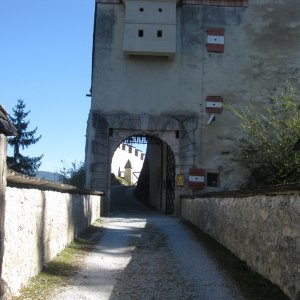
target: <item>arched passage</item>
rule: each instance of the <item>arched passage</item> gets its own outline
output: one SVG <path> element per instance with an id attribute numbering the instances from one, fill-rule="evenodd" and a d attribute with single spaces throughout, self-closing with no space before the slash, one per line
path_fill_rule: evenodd
<path id="1" fill-rule="evenodd" d="M 141 133 L 143 134 L 130 136 L 123 140 L 116 150 L 112 161 L 119 161 L 121 164 L 131 157 L 134 158 L 135 154 L 139 154 L 136 148 L 132 146 L 141 143 L 147 143 L 147 149 L 143 166 L 140 173 L 139 179 L 136 186 L 136 194 L 139 199 L 148 205 L 167 214 L 173 214 L 175 206 L 174 202 L 175 198 L 175 158 L 171 147 L 157 136 Z M 124 172 L 124 178 L 128 183 L 128 178 L 132 178 L 132 174 L 128 176 L 128 172 L 133 171 L 136 166 L 132 162 L 131 169 Z M 114 156 L 119 154 L 119 160 Z M 116 169 L 116 167 L 112 163 L 112 168 Z M 124 149 L 123 153 L 119 149 Z M 111 182 L 111 186 L 115 183 Z M 137 164 L 140 161 L 136 161 Z M 128 161 L 126 163 L 127 166 Z"/>
<path id="2" fill-rule="evenodd" d="M 169 147 L 169 153 L 173 153 L 163 159 L 164 162 L 171 161 L 175 169 L 174 174 L 188 174 L 189 170 L 195 163 L 195 139 L 196 119 L 192 116 L 173 116 L 169 115 L 159 116 L 153 116 L 146 114 L 142 114 L 138 115 L 117 113 L 113 114 L 103 114 L 96 112 L 91 112 L 89 116 L 86 149 L 86 168 L 87 173 L 86 180 L 86 188 L 104 191 L 106 195 L 105 206 L 103 209 L 104 214 L 109 213 L 110 207 L 110 196 L 111 178 L 110 174 L 111 160 L 115 150 L 121 142 L 132 136 L 149 136 L 161 140 L 165 148 Z M 179 195 L 182 193 L 186 194 L 190 192 L 186 182 L 183 186 L 175 186 L 174 191 L 174 209 L 169 209 L 175 214 L 179 214 Z M 166 202 L 162 202 L 159 210 L 167 212 Z M 167 177 L 163 178 L 162 184 L 167 187 Z M 164 155 L 167 155 L 167 151 L 164 151 Z"/>

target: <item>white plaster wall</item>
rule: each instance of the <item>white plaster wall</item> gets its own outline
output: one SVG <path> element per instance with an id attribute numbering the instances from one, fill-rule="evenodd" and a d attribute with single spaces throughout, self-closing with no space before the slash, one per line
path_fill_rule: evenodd
<path id="1" fill-rule="evenodd" d="M 300 295 L 300 193 L 293 195 L 286 195 L 268 196 L 260 195 L 242 198 L 236 197 L 219 198 L 215 197 L 204 198 L 183 198 L 181 202 L 181 213 L 182 217 L 190 221 L 219 242 L 248 264 L 251 268 L 264 276 L 277 285 L 292 299 L 299 299 Z"/>
<path id="2" fill-rule="evenodd" d="M 7 188 L 6 193 L 5 234 L 5 251 L 3 265 L 3 277 L 7 282 L 14 294 L 22 287 L 27 284 L 30 278 L 38 274 L 42 268 L 43 264 L 49 261 L 53 258 L 69 244 L 74 238 L 94 221 L 100 217 L 100 196 L 82 195 L 75 195 L 51 191 L 42 191 L 34 189 Z"/>
<path id="3" fill-rule="evenodd" d="M 121 177 L 124 177 L 125 169 L 124 167 L 128 160 L 130 160 L 132 167 L 132 179 L 131 181 L 134 185 L 137 181 L 140 173 L 143 166 L 145 155 L 144 153 L 132 146 L 132 153 L 129 153 L 129 146 L 124 144 L 120 144 L 120 145 L 115 151 L 112 159 L 111 168 L 111 173 L 112 173 L 116 176 L 118 176 L 119 169 L 120 167 Z M 136 157 L 135 153 L 135 149 L 136 150 L 138 151 L 138 155 Z M 125 146 L 125 150 L 121 150 L 123 145 Z M 136 176 L 133 175 L 133 172 L 137 172 Z M 143 153 L 143 159 L 140 158 Z"/>

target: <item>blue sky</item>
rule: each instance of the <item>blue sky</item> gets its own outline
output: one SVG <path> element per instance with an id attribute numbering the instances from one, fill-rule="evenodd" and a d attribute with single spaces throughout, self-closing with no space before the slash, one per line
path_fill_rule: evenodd
<path id="1" fill-rule="evenodd" d="M 32 130 L 36 125 L 42 138 L 37 144 L 30 146 L 27 155 L 34 156 L 44 154 L 43 163 L 40 170 L 55 171 L 62 168 L 61 159 L 67 163 L 84 160 L 84 156 L 86 125 L 90 104 L 90 98 L 84 96 L 89 92 L 91 79 L 92 41 L 95 0 L 53 0 L 49 1 L 35 0 L 0 1 L 0 102 L 10 114 L 18 99 L 23 99 L 31 112 L 29 116 Z"/>

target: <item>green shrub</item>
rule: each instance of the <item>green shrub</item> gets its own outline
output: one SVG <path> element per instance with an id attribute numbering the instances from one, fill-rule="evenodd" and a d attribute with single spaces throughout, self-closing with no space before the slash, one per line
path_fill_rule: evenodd
<path id="1" fill-rule="evenodd" d="M 85 170 L 85 166 L 83 162 L 77 163 L 76 161 L 71 163 L 71 166 L 63 166 L 61 170 L 57 172 L 59 173 L 59 179 L 62 183 L 72 185 L 79 188 L 84 188 L 85 184 L 86 173 Z"/>
<path id="2" fill-rule="evenodd" d="M 286 87 L 280 96 L 274 97 L 269 105 L 265 104 L 258 106 L 251 104 L 244 109 L 240 109 L 230 108 L 239 118 L 241 122 L 242 137 L 237 140 L 237 150 L 235 154 L 235 160 L 250 171 L 252 176 L 258 184 L 280 184 L 295 183 L 300 181 L 300 153 L 294 150 L 295 143 L 299 140 L 300 134 L 300 103 L 299 98 L 290 84 L 286 84 Z"/>

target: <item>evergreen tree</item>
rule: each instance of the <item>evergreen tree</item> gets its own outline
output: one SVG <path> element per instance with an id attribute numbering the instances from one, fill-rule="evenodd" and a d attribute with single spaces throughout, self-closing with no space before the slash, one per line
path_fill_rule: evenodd
<path id="1" fill-rule="evenodd" d="M 63 167 L 59 172 L 59 179 L 62 183 L 72 185 L 79 188 L 84 189 L 85 183 L 86 174 L 85 171 L 85 164 L 82 162 L 78 163 L 75 161 L 71 163 L 71 166 L 63 166 Z M 64 161 L 61 162 L 64 163 Z"/>
<path id="2" fill-rule="evenodd" d="M 31 145 L 35 144 L 40 140 L 41 136 L 35 137 L 37 131 L 37 127 L 32 130 L 28 130 L 28 127 L 31 121 L 27 121 L 26 118 L 31 111 L 25 111 L 26 106 L 23 100 L 19 99 L 16 105 L 13 109 L 13 116 L 10 116 L 11 121 L 17 130 L 17 136 L 8 139 L 8 143 L 12 146 L 14 150 L 14 154 L 12 157 L 8 157 L 7 161 L 8 163 L 8 167 L 13 170 L 20 173 L 31 176 L 35 176 L 36 172 L 40 166 L 43 155 L 37 157 L 33 157 L 25 156 L 20 153 L 20 149 L 28 148 Z"/>

